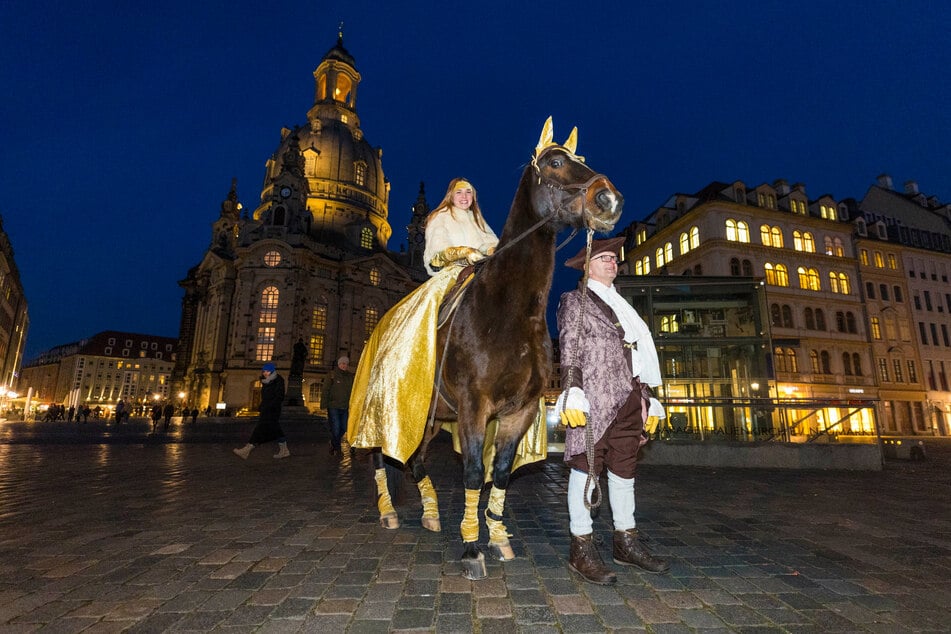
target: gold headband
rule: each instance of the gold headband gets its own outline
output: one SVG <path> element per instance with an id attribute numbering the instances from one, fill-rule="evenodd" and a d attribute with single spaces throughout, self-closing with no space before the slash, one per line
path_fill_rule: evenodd
<path id="1" fill-rule="evenodd" d="M 467 188 L 474 191 L 474 187 L 468 181 L 464 180 L 459 180 L 453 188 L 453 192 L 459 189 L 463 189 Z"/>

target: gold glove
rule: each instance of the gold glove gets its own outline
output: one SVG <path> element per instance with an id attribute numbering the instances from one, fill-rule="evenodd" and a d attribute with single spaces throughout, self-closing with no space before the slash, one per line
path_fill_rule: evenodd
<path id="1" fill-rule="evenodd" d="M 586 426 L 586 415 L 584 411 L 577 409 L 566 409 L 560 413 L 562 423 L 571 428 Z"/>
<path id="2" fill-rule="evenodd" d="M 441 268 L 453 262 L 460 260 L 464 260 L 473 263 L 484 257 L 477 249 L 466 246 L 455 246 L 446 248 L 435 255 L 430 262 L 430 266 L 437 268 Z"/>

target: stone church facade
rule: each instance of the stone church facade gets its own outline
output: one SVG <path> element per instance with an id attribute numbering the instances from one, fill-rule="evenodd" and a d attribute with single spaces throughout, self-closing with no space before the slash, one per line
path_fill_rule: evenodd
<path id="1" fill-rule="evenodd" d="M 392 232 L 388 219 L 389 185 L 382 168 L 382 149 L 372 147 L 363 135 L 356 107 L 361 76 L 350 53 L 343 46 L 342 33 L 314 72 L 315 98 L 304 125 L 281 131 L 281 142 L 267 163 L 260 203 L 250 213 L 238 202 L 237 185 L 234 181 L 212 226 L 210 245 L 200 263 L 179 283 L 184 288 L 178 356 L 172 377 L 172 391 L 186 393 L 186 400 L 195 407 L 226 408 L 230 411 L 255 410 L 259 399 L 258 379 L 262 365 L 270 361 L 288 379 L 295 349 L 306 351 L 301 380 L 289 382 L 289 392 L 311 412 L 323 409 L 320 399 L 322 384 L 340 356 L 349 356 L 353 367 L 379 318 L 427 277 L 422 265 L 423 223 L 428 211 L 422 187 L 407 229 L 408 250 L 397 253 L 386 248 Z"/>

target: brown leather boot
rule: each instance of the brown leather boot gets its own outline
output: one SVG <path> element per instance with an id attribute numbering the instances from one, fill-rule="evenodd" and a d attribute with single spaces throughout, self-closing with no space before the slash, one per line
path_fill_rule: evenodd
<path id="1" fill-rule="evenodd" d="M 642 544 L 638 538 L 638 532 L 636 528 L 623 531 L 614 531 L 613 540 L 613 562 L 623 565 L 633 565 L 652 573 L 660 573 L 667 572 L 670 567 L 668 560 L 652 556 Z"/>
<path id="2" fill-rule="evenodd" d="M 582 576 L 589 582 L 602 585 L 609 585 L 617 582 L 616 574 L 605 566 L 593 541 L 593 533 L 582 536 L 572 535 L 570 549 L 569 568 Z"/>

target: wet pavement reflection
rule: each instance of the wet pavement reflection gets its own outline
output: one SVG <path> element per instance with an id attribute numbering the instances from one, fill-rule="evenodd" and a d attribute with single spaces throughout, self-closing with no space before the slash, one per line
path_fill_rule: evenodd
<path id="1" fill-rule="evenodd" d="M 489 579 L 473 583 L 460 576 L 458 528 L 464 504 L 460 464 L 445 442 L 436 442 L 429 464 L 439 497 L 444 531 L 436 535 L 420 528 L 420 503 L 412 483 L 405 480 L 396 506 L 405 525 L 395 532 L 379 528 L 369 454 L 330 456 L 325 423 L 288 424 L 290 459 L 273 460 L 274 446 L 257 447 L 244 462 L 230 452 L 246 440 L 254 421 L 200 421 L 194 428 L 174 424 L 167 434 L 135 421 L 120 429 L 101 423 L 0 423 L 0 628 L 4 631 L 261 631 L 682 632 L 896 632 L 949 631 L 951 591 L 951 447 L 935 443 L 925 463 L 889 462 L 883 472 L 751 470 L 643 466 L 638 473 L 638 523 L 656 554 L 671 558 L 671 574 L 657 576 L 617 566 L 619 584 L 609 587 L 588 585 L 569 572 L 565 472 L 558 456 L 517 472 L 509 489 L 505 518 L 518 558 L 510 563 L 488 561 Z M 610 565 L 611 511 L 605 504 L 594 524 Z"/>

